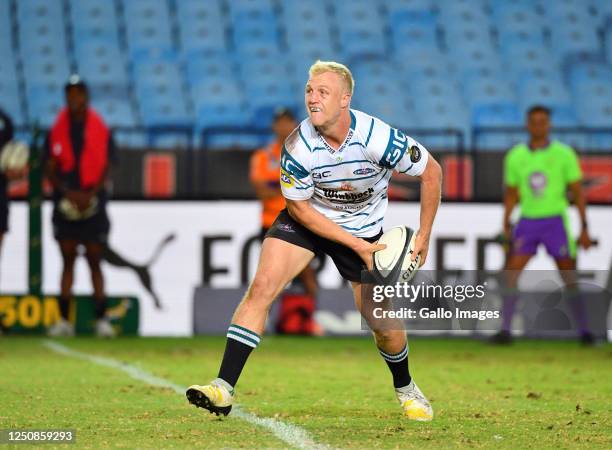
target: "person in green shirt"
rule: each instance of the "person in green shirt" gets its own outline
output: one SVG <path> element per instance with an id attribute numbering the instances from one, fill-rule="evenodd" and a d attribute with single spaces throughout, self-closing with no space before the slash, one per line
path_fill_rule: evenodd
<path id="1" fill-rule="evenodd" d="M 569 205 L 567 193 L 569 189 L 580 216 L 581 230 L 577 243 L 585 249 L 593 245 L 587 229 L 586 200 L 581 187 L 582 174 L 576 153 L 570 146 L 549 138 L 551 125 L 550 110 L 543 106 L 533 106 L 528 110 L 526 127 L 529 134 L 529 142 L 516 145 L 507 154 L 504 161 L 504 179 L 505 183 L 503 227 L 505 236 L 511 237 L 511 248 L 506 264 L 508 288 L 515 289 L 520 273 L 535 254 L 539 246 L 543 245 L 549 255 L 553 257 L 566 285 L 571 288 L 576 282 L 574 271 L 576 267 L 576 242 L 571 233 L 567 212 Z M 502 309 L 502 330 L 491 339 L 497 343 L 511 343 L 510 327 L 518 295 L 506 296 Z M 582 303 L 578 300 L 571 302 L 579 326 L 582 342 L 591 343 L 593 338 L 588 329 Z M 511 212 L 518 203 L 520 207 L 520 219 L 513 230 L 510 221 Z"/>

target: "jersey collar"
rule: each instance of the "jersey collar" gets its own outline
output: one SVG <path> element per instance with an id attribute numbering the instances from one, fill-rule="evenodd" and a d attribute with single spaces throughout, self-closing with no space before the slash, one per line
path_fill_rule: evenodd
<path id="1" fill-rule="evenodd" d="M 356 118 L 352 111 L 353 110 L 349 110 L 351 119 L 349 130 L 345 139 L 337 150 L 327 143 L 323 136 L 321 135 L 315 127 L 313 127 L 318 136 L 325 147 L 329 152 L 333 154 L 337 153 L 341 153 L 348 144 L 349 144 L 355 133 L 356 123 Z"/>

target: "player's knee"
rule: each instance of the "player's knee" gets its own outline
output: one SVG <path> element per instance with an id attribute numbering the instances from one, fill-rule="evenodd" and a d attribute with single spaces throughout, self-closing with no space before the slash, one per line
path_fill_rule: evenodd
<path id="1" fill-rule="evenodd" d="M 245 296 L 245 301 L 253 303 L 257 303 L 270 304 L 273 300 L 276 292 L 272 281 L 267 275 L 258 274 L 252 282 Z"/>
<path id="2" fill-rule="evenodd" d="M 396 330 L 374 330 L 375 339 L 378 345 L 391 343 L 398 339 L 402 339 L 401 338 L 403 332 Z"/>

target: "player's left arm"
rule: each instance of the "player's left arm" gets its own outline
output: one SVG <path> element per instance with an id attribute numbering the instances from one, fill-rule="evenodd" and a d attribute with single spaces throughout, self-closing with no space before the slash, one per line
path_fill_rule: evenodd
<path id="1" fill-rule="evenodd" d="M 430 238 L 434 220 L 441 198 L 442 171 L 440 166 L 430 154 L 426 148 L 414 139 L 399 130 L 380 122 L 376 124 L 375 131 L 377 140 L 382 141 L 386 146 L 374 147 L 373 156 L 378 160 L 378 164 L 386 169 L 395 171 L 419 178 L 421 183 L 421 195 L 420 226 L 415 239 L 415 250 L 412 256 L 413 261 L 419 253 L 422 265 L 426 262 Z"/>
<path id="2" fill-rule="evenodd" d="M 579 213 L 581 224 L 581 231 L 578 240 L 578 244 L 582 247 L 587 249 L 594 244 L 589 235 L 586 211 L 586 197 L 582 188 L 582 179 L 583 177 L 577 153 L 572 149 L 568 147 L 564 167 L 564 175 L 573 198 L 574 203 Z"/>
<path id="3" fill-rule="evenodd" d="M 578 240 L 578 244 L 582 247 L 586 249 L 593 245 L 593 242 L 589 235 L 587 218 L 586 213 L 586 206 L 587 204 L 586 197 L 582 188 L 582 184 L 581 180 L 579 180 L 569 184 L 569 188 L 573 198 L 574 203 L 579 213 L 581 226 L 581 231 Z"/>
<path id="4" fill-rule="evenodd" d="M 421 183 L 420 216 L 420 226 L 415 241 L 415 250 L 413 256 L 413 260 L 419 253 L 421 258 L 421 267 L 425 262 L 427 257 L 429 246 L 429 242 L 434 221 L 441 199 L 442 170 L 438 162 L 429 154 L 425 169 L 419 177 Z"/>

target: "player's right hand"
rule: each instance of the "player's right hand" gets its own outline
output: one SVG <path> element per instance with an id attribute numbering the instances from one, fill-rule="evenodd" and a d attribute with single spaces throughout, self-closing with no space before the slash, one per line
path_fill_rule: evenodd
<path id="1" fill-rule="evenodd" d="M 78 210 L 82 212 L 88 208 L 90 204 L 92 195 L 88 192 L 84 191 L 70 190 L 66 192 L 65 196 L 71 203 L 75 205 Z"/>
<path id="2" fill-rule="evenodd" d="M 363 239 L 359 239 L 359 245 L 353 249 L 362 259 L 365 263 L 368 271 L 371 271 L 373 267 L 373 253 L 377 251 L 382 250 L 386 248 L 386 244 L 371 243 Z"/>

